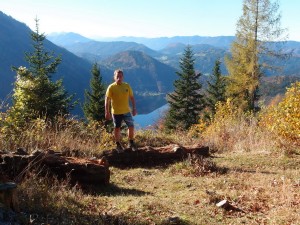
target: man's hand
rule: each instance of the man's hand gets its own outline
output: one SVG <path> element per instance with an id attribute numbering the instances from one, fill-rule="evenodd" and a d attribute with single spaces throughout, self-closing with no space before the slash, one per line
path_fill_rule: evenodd
<path id="1" fill-rule="evenodd" d="M 132 113 L 133 116 L 136 116 L 137 114 L 136 108 L 133 108 Z"/>
<path id="2" fill-rule="evenodd" d="M 111 120 L 112 118 L 112 116 L 110 112 L 105 112 L 105 119 L 107 120 Z"/>

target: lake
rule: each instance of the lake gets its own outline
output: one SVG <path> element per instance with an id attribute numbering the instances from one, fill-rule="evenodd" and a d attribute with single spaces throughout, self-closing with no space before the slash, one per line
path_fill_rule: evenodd
<path id="1" fill-rule="evenodd" d="M 161 119 L 162 117 L 168 108 L 168 104 L 167 104 L 155 110 L 148 114 L 144 114 L 133 116 L 136 129 L 145 129 L 149 127 L 149 128 L 159 121 L 160 117 Z"/>

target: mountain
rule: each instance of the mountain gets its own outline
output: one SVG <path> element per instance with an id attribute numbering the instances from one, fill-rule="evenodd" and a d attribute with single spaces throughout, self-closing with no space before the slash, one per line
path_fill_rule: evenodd
<path id="1" fill-rule="evenodd" d="M 136 92 L 137 105 L 139 114 L 149 113 L 166 103 L 165 96 L 166 92 L 170 90 L 172 85 L 172 81 L 175 74 L 174 69 L 161 63 L 147 55 L 140 52 L 126 54 L 123 55 L 123 64 L 120 64 L 118 53 L 117 55 L 111 54 L 111 58 L 106 60 L 105 65 L 100 63 L 100 69 L 105 85 L 111 83 L 113 79 L 113 71 L 121 66 L 129 80 L 124 80 L 130 82 L 132 87 Z M 13 86 L 15 79 L 15 72 L 11 71 L 11 67 L 28 66 L 24 59 L 24 52 L 33 52 L 32 41 L 30 37 L 31 31 L 29 27 L 25 24 L 18 21 L 0 11 L 0 102 L 6 101 L 10 103 Z M 57 69 L 57 73 L 53 75 L 53 79 L 58 79 L 62 78 L 64 86 L 69 94 L 75 94 L 75 99 L 78 99 L 80 103 L 71 114 L 82 116 L 83 114 L 81 107 L 84 101 L 84 90 L 89 89 L 90 83 L 92 63 L 87 60 L 77 56 L 66 49 L 58 46 L 46 39 L 44 42 L 45 51 L 54 53 L 54 57 L 60 55 L 63 60 Z M 154 54 L 156 52 L 144 46 L 136 43 L 131 43 L 130 46 L 135 46 L 149 52 Z M 107 51 L 118 52 L 118 45 L 110 44 L 111 48 L 107 47 Z M 72 37 L 84 42 L 89 43 L 90 41 L 72 33 Z M 127 67 L 124 65 L 133 65 L 133 59 L 136 66 L 131 66 Z M 124 46 L 128 43 L 118 43 Z M 115 45 L 116 50 L 112 51 Z"/>
<path id="2" fill-rule="evenodd" d="M 125 51 L 117 54 L 102 61 L 102 64 L 111 69 L 114 68 L 123 68 L 128 76 L 125 78 L 134 86 L 135 86 L 137 91 L 141 93 L 147 92 L 160 93 L 167 93 L 173 90 L 173 83 L 176 77 L 175 69 L 169 66 L 164 64 L 142 52 L 136 51 Z"/>
<path id="3" fill-rule="evenodd" d="M 154 38 L 152 42 L 163 47 L 158 51 L 154 50 L 143 44 L 132 42 L 119 41 L 109 42 L 102 42 L 89 39 L 74 33 L 67 33 L 58 35 L 50 35 L 49 38 L 54 41 L 63 46 L 61 48 L 47 39 L 44 43 L 45 50 L 49 52 L 53 52 L 55 57 L 59 55 L 62 57 L 62 62 L 58 67 L 58 72 L 52 77 L 55 79 L 63 78 L 64 85 L 67 91 L 71 94 L 76 94 L 75 98 L 79 100 L 80 104 L 72 114 L 82 115 L 81 106 L 84 100 L 84 91 L 89 88 L 89 83 L 91 76 L 91 63 L 98 62 L 104 83 L 108 84 L 112 82 L 113 72 L 116 68 L 120 68 L 124 70 L 126 82 L 130 83 L 136 94 L 137 106 L 139 110 L 139 114 L 146 114 L 160 107 L 166 103 L 166 94 L 173 90 L 173 82 L 177 77 L 176 72 L 178 69 L 180 59 L 187 44 L 190 44 L 195 54 L 195 69 L 205 75 L 210 74 L 217 59 L 222 60 L 221 69 L 223 74 L 227 73 L 223 62 L 225 54 L 229 53 L 229 47 L 234 37 L 201 37 L 197 36 L 187 37 L 161 38 Z M 30 35 L 32 31 L 24 24 L 1 12 L 0 13 L 0 102 L 4 101 L 11 95 L 15 78 L 15 73 L 11 70 L 11 66 L 28 66 L 24 59 L 24 52 L 33 52 Z M 274 82 L 281 82 L 281 84 L 274 86 L 273 78 L 268 81 L 263 89 L 274 88 L 267 93 L 275 95 L 274 87 L 282 90 L 293 81 L 299 79 L 300 75 L 300 43 L 288 41 L 285 46 L 284 51 L 289 52 L 292 48 L 294 51 L 292 57 L 285 61 L 272 61 L 273 65 L 283 66 L 283 69 L 268 74 L 276 77 L 283 76 L 291 76 L 294 78 L 288 79 L 278 79 Z M 201 80 L 204 86 L 208 76 L 202 76 Z M 144 39 L 140 39 L 144 41 L 152 41 L 148 38 Z"/>
<path id="4" fill-rule="evenodd" d="M 145 111 L 145 107 L 149 107 L 154 108 L 151 106 L 160 106 L 166 104 L 166 94 L 173 91 L 173 85 L 174 81 L 177 77 L 175 69 L 157 60 L 142 52 L 138 51 L 125 51 L 117 54 L 106 59 L 100 62 L 105 66 L 110 69 L 115 68 L 123 68 L 124 72 L 125 81 L 130 83 L 134 89 L 136 93 L 136 99 L 138 107 L 141 113 Z"/>
<path id="5" fill-rule="evenodd" d="M 163 37 L 152 38 L 136 37 L 128 37 L 106 38 L 95 38 L 95 40 L 111 42 L 122 41 L 130 42 L 134 42 L 146 45 L 148 47 L 154 50 L 160 50 L 166 47 L 167 45 L 175 43 L 182 43 L 186 45 L 189 44 L 189 45 L 202 44 L 206 44 L 222 48 L 229 49 L 230 45 L 235 38 L 234 36 L 218 36 L 214 37 L 206 36 L 200 36 L 194 35 L 196 36 L 185 36 Z"/>
<path id="6" fill-rule="evenodd" d="M 123 42 L 125 41 L 109 42 L 89 41 L 87 42 L 82 42 L 72 43 L 61 45 L 64 47 L 69 51 L 77 55 L 90 61 L 90 62 L 99 61 L 118 53 L 124 51 L 140 51 L 145 53 L 151 56 L 157 56 L 158 54 L 159 53 L 149 48 L 144 45 L 133 42 Z"/>
<path id="7" fill-rule="evenodd" d="M 112 55 L 122 51 L 132 50 L 141 51 L 158 60 L 163 63 L 175 68 L 177 71 L 179 68 L 179 61 L 187 44 L 191 45 L 192 48 L 195 55 L 195 69 L 203 74 L 210 75 L 217 59 L 221 60 L 221 70 L 223 74 L 228 74 L 224 61 L 224 57 L 226 54 L 230 54 L 230 46 L 235 37 L 229 36 L 209 37 L 193 36 L 177 36 L 170 38 L 163 37 L 161 38 L 148 38 L 122 37 L 118 38 L 102 39 L 111 42 L 105 42 L 95 41 L 82 43 L 78 43 L 64 46 L 70 51 L 90 61 L 91 62 L 98 61 L 99 63 Z M 268 76 L 300 76 L 300 42 L 290 41 L 282 43 L 271 43 L 274 48 L 282 48 L 284 52 L 289 52 L 293 51 L 293 55 L 288 60 L 267 59 L 270 63 L 277 66 L 282 69 L 273 71 L 265 70 L 264 73 Z M 160 50 L 155 51 L 149 47 L 153 46 L 148 43 L 153 43 L 160 46 Z M 132 42 L 133 40 L 141 44 L 139 44 Z"/>
<path id="8" fill-rule="evenodd" d="M 92 40 L 76 33 L 70 32 L 65 32 L 61 33 L 51 33 L 47 35 L 46 34 L 47 39 L 59 46 L 66 46 L 78 43 L 85 43 L 91 41 L 93 41 Z"/>
<path id="9" fill-rule="evenodd" d="M 192 49 L 194 53 L 195 62 L 194 66 L 197 71 L 205 75 L 211 74 L 217 59 L 221 60 L 221 70 L 225 75 L 227 72 L 224 61 L 224 56 L 228 51 L 223 48 L 221 48 L 206 44 L 195 44 L 197 45 L 192 45 Z M 177 43 L 173 44 L 170 44 L 165 48 L 158 52 L 162 55 L 157 59 L 164 63 L 177 69 L 178 71 L 179 67 L 179 62 L 186 47 L 186 45 L 181 43 Z"/>
<path id="10" fill-rule="evenodd" d="M 15 72 L 11 71 L 11 66 L 28 66 L 24 59 L 24 52 L 33 52 L 32 41 L 30 35 L 32 31 L 23 23 L 19 22 L 11 17 L 4 14 L 5 13 L 0 12 L 0 66 L 0 99 L 7 99 L 11 95 L 15 78 Z M 55 79 L 63 78 L 63 83 L 69 94 L 75 94 L 75 99 L 79 99 L 81 103 L 84 98 L 84 89 L 88 88 L 91 75 L 90 71 L 92 67 L 89 62 L 77 56 L 61 47 L 56 46 L 51 42 L 45 39 L 44 44 L 45 51 L 53 52 L 55 57 L 59 55 L 62 57 L 62 61 L 58 68 L 57 73 L 52 77 Z M 76 114 L 83 114 L 79 105 L 74 112 Z"/>

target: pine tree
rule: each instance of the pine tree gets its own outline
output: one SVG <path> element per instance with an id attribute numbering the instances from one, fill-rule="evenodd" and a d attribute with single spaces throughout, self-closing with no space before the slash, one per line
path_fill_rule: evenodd
<path id="1" fill-rule="evenodd" d="M 198 123 L 199 116 L 204 107 L 204 100 L 201 91 L 202 86 L 199 80 L 201 73 L 196 73 L 194 67 L 194 55 L 190 46 L 187 46 L 184 52 L 183 56 L 180 60 L 179 64 L 181 71 L 176 73 L 180 78 L 174 81 L 174 92 L 168 95 L 169 110 L 166 115 L 165 122 L 165 126 L 167 130 L 173 130 L 178 128 L 186 130 L 190 128 L 194 124 Z"/>
<path id="2" fill-rule="evenodd" d="M 90 85 L 91 91 L 92 92 L 85 90 L 85 94 L 84 113 L 87 120 L 92 121 L 92 120 L 96 121 L 100 121 L 105 119 L 105 86 L 102 82 L 102 78 L 100 72 L 100 68 L 99 68 L 97 63 L 94 63 L 91 71 L 92 75 L 92 77 L 90 81 Z"/>
<path id="3" fill-rule="evenodd" d="M 264 56 L 270 56 L 283 57 L 288 55 L 276 50 L 273 46 L 269 44 L 273 41 L 280 41 L 285 31 L 286 30 L 280 28 L 280 14 L 277 13 L 279 6 L 277 2 L 271 4 L 270 0 L 243 0 L 243 14 L 238 21 L 237 26 L 236 40 L 233 43 L 231 47 L 231 57 L 226 57 L 226 64 L 229 74 L 229 82 L 227 86 L 226 93 L 232 98 L 235 105 L 239 107 L 243 111 L 254 111 L 255 109 L 256 103 L 259 98 L 258 92 L 259 90 L 260 80 L 263 74 L 263 69 L 268 66 Z"/>
<path id="4" fill-rule="evenodd" d="M 221 73 L 220 64 L 221 64 L 220 60 L 216 60 L 215 65 L 213 70 L 212 75 L 210 75 L 208 82 L 207 80 L 208 87 L 206 91 L 207 91 L 206 103 L 208 107 L 212 113 L 213 115 L 215 112 L 215 106 L 217 102 L 223 102 L 226 100 L 225 91 L 226 85 L 225 78 Z"/>
<path id="5" fill-rule="evenodd" d="M 13 105 L 9 111 L 9 115 L 17 121 L 24 122 L 38 118 L 54 119 L 58 115 L 67 115 L 74 106 L 74 103 L 71 103 L 73 96 L 68 96 L 68 95 L 63 86 L 61 79 L 54 82 L 51 79 L 51 75 L 55 73 L 57 68 L 61 61 L 60 57 L 54 58 L 53 53 L 45 51 L 43 43 L 45 39 L 45 35 L 39 32 L 38 23 L 38 19 L 36 19 L 36 31 L 31 33 L 31 37 L 33 44 L 34 52 L 25 52 L 25 60 L 29 63 L 29 68 L 23 67 L 18 68 L 14 67 L 13 68 L 17 73 L 17 79 L 14 85 L 13 101 Z"/>

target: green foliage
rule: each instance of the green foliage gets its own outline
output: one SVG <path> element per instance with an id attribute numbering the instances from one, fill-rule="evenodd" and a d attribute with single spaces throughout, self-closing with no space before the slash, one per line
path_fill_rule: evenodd
<path id="1" fill-rule="evenodd" d="M 193 53 L 191 47 L 187 46 L 185 50 L 184 54 L 180 61 L 180 67 L 181 71 L 176 73 L 180 78 L 174 81 L 174 85 L 175 89 L 173 93 L 168 94 L 168 101 L 170 108 L 166 115 L 165 121 L 165 125 L 168 130 L 173 130 L 177 128 L 181 129 L 186 130 L 194 124 L 198 122 L 200 112 L 203 110 L 205 104 L 204 101 L 203 96 L 200 92 L 202 87 L 201 83 L 199 81 L 201 74 L 195 72 L 194 67 L 194 62 Z"/>
<path id="2" fill-rule="evenodd" d="M 221 64 L 220 60 L 216 60 L 212 75 L 210 75 L 210 79 L 207 81 L 208 87 L 206 91 L 207 91 L 206 103 L 212 114 L 215 114 L 215 106 L 217 102 L 224 102 L 226 99 L 225 94 L 225 90 L 226 86 L 225 77 L 221 75 L 220 64 Z"/>
<path id="3" fill-rule="evenodd" d="M 237 28 L 236 39 L 233 43 L 231 49 L 231 57 L 226 57 L 226 64 L 229 74 L 229 83 L 226 91 L 228 96 L 232 98 L 235 105 L 245 111 L 254 111 L 255 109 L 256 103 L 259 98 L 258 93 L 261 78 L 263 74 L 263 68 L 270 67 L 267 63 L 262 61 L 264 56 L 280 57 L 286 56 L 279 51 L 272 49 L 268 43 L 278 40 L 285 31 L 279 27 L 280 23 L 280 15 L 277 14 L 278 6 L 277 2 L 273 4 L 268 0 L 245 0 L 243 6 L 243 14 L 240 18 L 237 24 Z"/>
<path id="4" fill-rule="evenodd" d="M 45 39 L 45 35 L 39 33 L 38 26 L 38 20 L 36 20 L 36 31 L 31 33 L 31 39 L 32 37 L 34 51 L 31 53 L 25 52 L 25 60 L 29 63 L 29 68 L 23 67 L 13 68 L 17 74 L 17 78 L 14 85 L 13 102 L 13 106 L 8 111 L 11 122 L 15 122 L 17 126 L 21 126 L 25 123 L 33 119 L 39 118 L 54 119 L 59 114 L 63 115 L 68 114 L 70 110 L 74 107 L 74 103 L 71 103 L 73 96 L 68 96 L 64 88 L 61 80 L 51 81 L 51 75 L 55 73 L 57 67 L 61 61 L 60 57 L 54 58 L 52 54 L 44 50 L 43 43 Z"/>
<path id="5" fill-rule="evenodd" d="M 100 73 L 100 70 L 97 63 L 94 63 L 92 69 L 92 79 L 91 77 L 90 85 L 91 91 L 85 91 L 85 101 L 83 110 L 84 110 L 85 117 L 90 121 L 94 120 L 95 121 L 100 121 L 105 119 L 105 105 L 104 107 L 105 99 L 105 87 L 102 81 L 102 77 Z"/>

